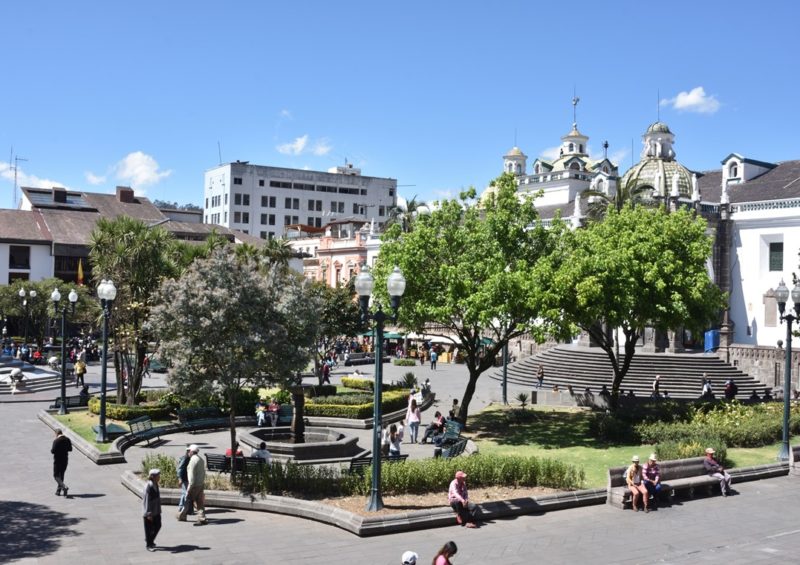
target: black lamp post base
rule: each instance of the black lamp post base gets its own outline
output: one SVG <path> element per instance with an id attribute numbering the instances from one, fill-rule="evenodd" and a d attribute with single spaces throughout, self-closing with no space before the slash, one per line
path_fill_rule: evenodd
<path id="1" fill-rule="evenodd" d="M 367 506 L 366 511 L 378 511 L 383 509 L 384 505 L 380 493 L 373 491 L 370 496 Z"/>

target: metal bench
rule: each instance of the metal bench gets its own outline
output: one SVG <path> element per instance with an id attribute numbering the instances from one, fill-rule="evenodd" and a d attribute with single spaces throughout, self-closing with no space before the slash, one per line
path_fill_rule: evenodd
<path id="1" fill-rule="evenodd" d="M 65 397 L 65 403 L 67 408 L 85 407 L 89 405 L 88 404 L 89 396 L 84 396 L 77 395 L 73 396 L 69 396 Z M 50 405 L 50 409 L 57 409 L 61 407 L 61 397 L 59 397 L 54 400 L 53 404 Z"/>
<path id="2" fill-rule="evenodd" d="M 234 461 L 236 471 L 251 475 L 258 474 L 266 463 L 264 460 L 258 457 L 251 457 L 237 456 Z M 230 473 L 231 469 L 231 458 L 225 454 L 205 453 L 207 470 L 222 473 Z"/>
<path id="3" fill-rule="evenodd" d="M 151 418 L 148 416 L 142 416 L 126 422 L 130 429 L 130 434 L 139 439 L 145 439 L 149 447 L 149 441 L 154 437 L 160 439 L 160 431 L 158 427 L 153 427 Z"/>
<path id="4" fill-rule="evenodd" d="M 467 444 L 468 440 L 466 438 L 462 438 L 457 441 L 449 446 L 442 449 L 442 457 L 446 459 L 456 457 L 460 455 L 465 451 Z"/>
<path id="5" fill-rule="evenodd" d="M 197 428 L 203 428 L 211 426 L 224 425 L 226 417 L 219 407 L 200 407 L 196 408 L 191 408 L 181 409 L 177 411 L 178 418 L 180 425 L 186 429 L 191 430 Z"/>
<path id="6" fill-rule="evenodd" d="M 291 426 L 293 417 L 293 406 L 290 404 L 282 404 L 279 409 L 278 414 L 277 426 Z"/>
<path id="7" fill-rule="evenodd" d="M 205 453 L 207 471 L 224 472 L 230 472 L 230 458 L 223 454 Z"/>
<path id="8" fill-rule="evenodd" d="M 365 456 L 363 457 L 359 457 L 351 460 L 348 473 L 352 474 L 356 474 L 363 476 L 365 469 L 371 466 L 373 461 L 372 456 Z M 381 459 L 381 463 L 394 463 L 403 462 L 408 458 L 408 454 L 402 454 L 396 457 L 382 456 Z"/>

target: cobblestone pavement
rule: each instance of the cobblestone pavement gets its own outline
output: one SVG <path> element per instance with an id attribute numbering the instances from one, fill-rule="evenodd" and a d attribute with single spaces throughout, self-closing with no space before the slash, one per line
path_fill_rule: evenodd
<path id="1" fill-rule="evenodd" d="M 0 403 L 0 427 L 2 431 L 0 467 L 0 562 L 45 563 L 244 563 L 259 562 L 302 563 L 397 564 L 407 548 L 420 553 L 421 563 L 429 563 L 437 548 L 450 539 L 460 547 L 453 561 L 458 564 L 517 563 L 719 563 L 793 562 L 800 547 L 800 478 L 786 477 L 739 485 L 737 496 L 702 498 L 645 514 L 597 506 L 497 521 L 473 531 L 455 527 L 361 539 L 335 527 L 284 516 L 237 510 L 209 509 L 209 526 L 197 527 L 174 520 L 174 507 L 165 507 L 164 526 L 158 538 L 159 551 L 145 552 L 139 500 L 119 484 L 122 470 L 136 467 L 145 452 L 180 450 L 181 437 L 155 449 L 133 448 L 127 453 L 129 464 L 98 467 L 77 452 L 73 452 L 67 474 L 70 498 L 56 497 L 49 450 L 53 433 L 35 417 L 59 393 L 52 391 Z M 449 406 L 453 394 L 461 391 L 467 375 L 462 367 L 443 365 L 431 378 L 441 407 Z M 483 377 L 472 410 L 499 399 L 499 386 Z M 386 381 L 398 378 L 407 368 L 386 367 Z M 214 443 L 216 438 L 201 434 L 190 436 L 198 443 Z M 416 367 L 417 376 L 426 377 L 432 371 Z M 148 386 L 163 385 L 161 377 L 148 381 Z M 97 367 L 92 368 L 89 379 L 97 383 Z"/>

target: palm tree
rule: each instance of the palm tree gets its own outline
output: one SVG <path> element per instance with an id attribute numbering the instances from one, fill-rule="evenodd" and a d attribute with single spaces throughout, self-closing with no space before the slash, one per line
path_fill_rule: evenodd
<path id="1" fill-rule="evenodd" d="M 632 207 L 649 201 L 647 197 L 652 190 L 652 187 L 640 186 L 636 186 L 630 181 L 622 186 L 618 186 L 614 194 L 610 196 L 604 192 L 591 187 L 583 191 L 579 197 L 584 199 L 595 198 L 589 204 L 587 214 L 590 221 L 600 221 L 604 218 L 609 207 L 621 211 L 625 204 L 630 203 Z"/>
<path id="2" fill-rule="evenodd" d="M 298 256 L 288 240 L 282 238 L 280 239 L 275 238 L 267 241 L 266 245 L 262 246 L 261 253 L 262 257 L 269 263 L 279 265 L 283 267 L 287 267 L 291 258 Z"/>
<path id="3" fill-rule="evenodd" d="M 399 224 L 403 232 L 407 233 L 411 230 L 413 221 L 417 216 L 421 208 L 427 208 L 427 203 L 418 200 L 416 195 L 407 201 L 405 207 L 401 206 L 395 206 L 389 209 L 387 221 L 385 225 L 386 229 L 395 224 Z"/>

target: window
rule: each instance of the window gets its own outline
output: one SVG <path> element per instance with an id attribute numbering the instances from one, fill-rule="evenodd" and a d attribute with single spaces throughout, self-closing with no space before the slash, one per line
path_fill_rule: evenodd
<path id="1" fill-rule="evenodd" d="M 289 209 L 291 209 L 292 205 L 292 200 L 290 197 L 286 197 L 285 199 L 285 203 L 284 208 Z"/>
<path id="2" fill-rule="evenodd" d="M 292 201 L 292 209 L 299 210 L 300 208 L 300 199 L 298 198 L 293 198 Z"/>
<path id="3" fill-rule="evenodd" d="M 570 165 L 570 169 L 573 170 L 580 170 L 580 165 L 576 162 L 575 162 Z"/>
<path id="4" fill-rule="evenodd" d="M 358 195 L 360 191 L 356 188 L 340 187 L 337 191 L 341 194 L 349 194 Z"/>
<path id="5" fill-rule="evenodd" d="M 269 214 L 268 219 L 268 225 L 275 225 L 275 215 L 273 214 Z"/>
<path id="6" fill-rule="evenodd" d="M 315 191 L 315 186 L 312 184 L 298 183 L 294 183 L 293 188 L 297 190 Z"/>
<path id="7" fill-rule="evenodd" d="M 261 225 L 267 225 L 268 214 L 261 214 L 260 217 L 260 221 Z"/>
<path id="8" fill-rule="evenodd" d="M 365 189 L 361 189 L 360 191 L 360 195 L 362 196 L 366 196 L 367 194 L 367 190 Z"/>
<path id="9" fill-rule="evenodd" d="M 320 228 L 321 228 L 321 218 L 317 217 L 316 219 L 315 217 L 315 227 Z"/>
<path id="10" fill-rule="evenodd" d="M 234 205 L 241 205 L 242 203 L 242 194 L 238 193 L 235 193 L 234 196 Z"/>
<path id="11" fill-rule="evenodd" d="M 13 281 L 18 280 L 29 280 L 29 273 L 13 272 L 9 272 L 8 277 L 8 282 L 10 285 Z"/>
<path id="12" fill-rule="evenodd" d="M 284 218 L 284 225 L 288 225 L 287 226 L 291 224 L 291 216 L 287 215 L 285 215 Z"/>
<path id="13" fill-rule="evenodd" d="M 242 185 L 242 178 L 240 177 L 234 177 L 233 180 L 233 184 L 236 185 Z"/>
<path id="14" fill-rule="evenodd" d="M 237 211 L 234 213 L 233 219 L 234 217 L 234 223 L 241 223 L 241 213 Z"/>
<path id="15" fill-rule="evenodd" d="M 568 146 L 568 152 L 573 152 L 574 150 L 574 144 L 572 143 L 571 142 Z"/>
<path id="16" fill-rule="evenodd" d="M 321 212 L 322 210 L 323 204 L 322 200 L 317 200 L 316 202 L 316 206 L 315 211 Z"/>
<path id="17" fill-rule="evenodd" d="M 292 223 L 295 224 L 299 224 L 299 217 L 297 216 L 292 216 Z"/>
<path id="18" fill-rule="evenodd" d="M 223 223 L 227 223 L 228 221 L 228 212 L 226 211 L 225 210 L 223 218 Z"/>
<path id="19" fill-rule="evenodd" d="M 209 219 L 208 215 L 205 215 L 204 218 L 204 223 L 208 224 L 208 217 Z"/>
<path id="20" fill-rule="evenodd" d="M 579 152 L 582 153 L 583 153 L 583 146 L 581 143 L 579 146 Z"/>
<path id="21" fill-rule="evenodd" d="M 354 203 L 353 206 L 353 214 L 359 214 L 361 213 L 360 206 L 356 203 Z"/>
<path id="22" fill-rule="evenodd" d="M 261 231 L 260 234 L 260 238 L 265 240 L 268 238 L 267 233 L 266 231 Z M 259 181 L 262 182 L 264 181 Z"/>
<path id="23" fill-rule="evenodd" d="M 265 181 L 263 179 L 259 179 L 259 187 L 264 187 L 265 185 Z M 263 235 L 266 232 L 262 232 Z"/>
<path id="24" fill-rule="evenodd" d="M 729 178 L 738 178 L 738 165 L 736 162 L 732 162 L 729 168 Z"/>
<path id="25" fill-rule="evenodd" d="M 331 201 L 331 212 L 336 213 L 338 209 L 338 203 L 334 201 Z"/>
<path id="26" fill-rule="evenodd" d="M 209 206 L 209 199 L 207 198 L 205 198 L 205 208 L 207 209 Z"/>
<path id="27" fill-rule="evenodd" d="M 771 242 L 769 245 L 769 271 L 783 271 L 783 242 Z"/>
<path id="28" fill-rule="evenodd" d="M 394 189 L 390 189 L 389 192 L 389 196 L 392 197 L 393 197 L 395 193 Z"/>
<path id="29" fill-rule="evenodd" d="M 379 206 L 379 216 L 384 216 L 385 214 L 385 206 Z"/>
<path id="30" fill-rule="evenodd" d="M 30 246 L 17 246 L 11 245 L 9 252 L 9 269 L 30 269 Z"/>
<path id="31" fill-rule="evenodd" d="M 314 226 L 314 217 L 308 217 L 307 220 L 307 225 L 310 226 Z"/>
<path id="32" fill-rule="evenodd" d="M 242 215 L 242 223 L 249 224 L 249 213 L 247 212 L 243 212 Z"/>
<path id="33" fill-rule="evenodd" d="M 289 189 L 293 187 L 292 186 L 291 182 L 274 181 L 270 181 L 270 187 L 279 188 L 285 188 Z"/>
<path id="34" fill-rule="evenodd" d="M 244 194 L 242 198 L 242 202 L 244 206 L 249 206 L 250 204 L 250 195 L 248 194 Z"/>
<path id="35" fill-rule="evenodd" d="M 275 237 L 275 233 L 270 231 L 269 233 L 268 231 L 268 236 L 270 240 L 274 238 Z"/>
<path id="36" fill-rule="evenodd" d="M 313 211 L 315 208 L 315 200 L 311 199 L 309 199 L 308 202 L 308 209 L 309 211 Z"/>
<path id="37" fill-rule="evenodd" d="M 225 193 L 224 196 L 224 204 L 227 205 L 228 203 L 228 193 Z"/>

